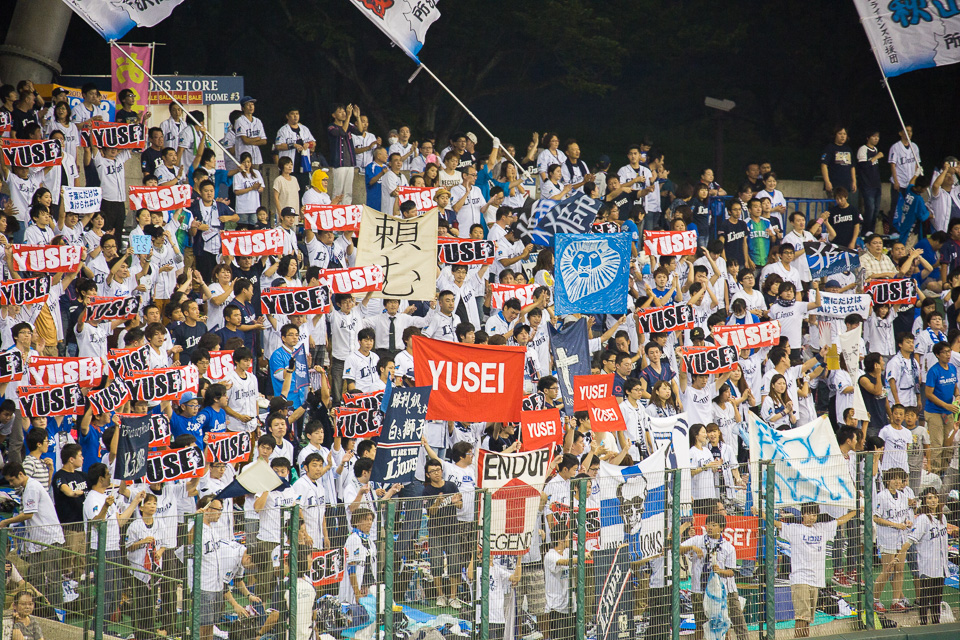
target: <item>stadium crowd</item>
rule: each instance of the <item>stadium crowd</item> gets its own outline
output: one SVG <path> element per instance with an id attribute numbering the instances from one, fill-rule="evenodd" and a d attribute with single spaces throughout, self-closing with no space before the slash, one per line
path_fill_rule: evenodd
<path id="1" fill-rule="evenodd" d="M 744 514 L 750 449 L 742 434 L 750 410 L 776 429 L 791 430 L 827 413 L 855 478 L 857 451 L 876 451 L 879 469 L 871 486 L 882 571 L 876 584 L 877 612 L 917 609 L 922 623 L 938 623 L 947 567 L 947 539 L 956 529 L 958 370 L 960 366 L 960 195 L 956 157 L 922 163 L 909 126 L 884 154 L 877 131 L 858 132 L 860 148 L 839 128 L 819 159 L 828 206 L 810 216 L 790 208 L 769 162 L 750 162 L 729 196 L 708 167 L 682 182 L 649 138 L 586 165 L 578 143 L 547 132 L 523 144 L 483 147 L 472 132 L 444 138 L 403 125 L 377 136 L 356 104 L 334 104 L 327 129 L 316 138 L 293 107 L 276 135 L 268 135 L 251 97 L 243 98 L 222 141 L 239 163 L 218 155 L 208 132 L 171 103 L 169 119 L 149 131 L 136 180 L 146 186 L 191 185 L 192 205 L 171 211 L 139 210 L 126 222 L 129 151 L 82 145 L 80 129 L 100 100 L 96 86 L 82 87 L 83 102 L 71 109 L 63 92 L 44 102 L 28 81 L 0 87 L 5 138 L 58 141 L 65 153 L 62 165 L 40 169 L 0 164 L 7 191 L 0 220 L 3 282 L 36 276 L 12 262 L 9 245 L 78 245 L 84 256 L 76 272 L 51 274 L 49 297 L 42 304 L 0 306 L 0 348 L 31 357 L 107 358 L 109 349 L 148 347 L 148 369 L 188 365 L 196 370 L 198 392 L 150 405 L 133 400 L 123 411 L 54 417 L 24 414 L 17 395 L 26 378 L 6 383 L 0 413 L 4 480 L 16 491 L 17 513 L 0 522 L 21 540 L 7 560 L 8 597 L 15 615 L 15 640 L 38 640 L 43 633 L 31 618 L 70 603 L 71 592 L 95 576 L 85 555 L 98 544 L 91 522 L 108 520 L 107 558 L 120 569 L 109 571 L 105 611 L 113 624 L 127 615 L 138 639 L 172 633 L 177 612 L 173 582 L 186 576 L 185 544 L 195 511 L 203 514 L 201 637 L 210 638 L 225 612 L 258 616 L 258 635 L 270 634 L 284 614 L 281 508 L 300 505 L 300 543 L 309 551 L 344 549 L 345 572 L 339 585 L 325 590 L 303 580 L 309 598 L 328 592 L 353 605 L 379 580 L 377 558 L 385 531 L 377 506 L 390 499 L 406 500 L 397 549 L 413 559 L 424 520 L 435 608 L 455 613 L 477 599 L 479 582 L 490 581 L 491 634 L 501 638 L 523 612 L 536 620 L 530 632 L 555 640 L 573 637 L 570 616 L 571 531 L 550 516 L 556 503 L 571 507 L 570 481 L 587 478 L 597 501 L 600 461 L 627 468 L 655 450 L 649 420 L 685 413 L 689 424 L 692 509 L 708 516 L 703 534 L 685 536 L 681 549 L 689 564 L 698 638 L 702 631 L 705 575 L 715 571 L 727 582 L 733 631 L 741 639 L 747 632 L 735 581 L 753 571 L 721 536 L 728 515 Z M 526 346 L 525 388 L 544 407 L 564 407 L 547 329 L 578 318 L 553 312 L 554 251 L 529 243 L 533 207 L 539 199 L 565 200 L 578 193 L 602 202 L 593 231 L 630 233 L 633 254 L 628 304 L 631 311 L 677 303 L 692 306 L 696 328 L 682 332 L 640 334 L 634 314 L 590 316 L 593 373 L 611 374 L 626 429 L 594 434 L 587 412 L 570 412 L 542 499 L 543 515 L 528 554 L 479 567 L 476 452 L 519 450 L 517 424 L 426 421 L 415 481 L 401 486 L 370 483 L 377 440 L 337 438 L 332 411 L 347 398 L 414 384 L 413 337 L 474 344 Z M 304 229 L 302 206 L 352 203 L 356 179 L 363 179 L 366 206 L 400 217 L 418 216 L 416 204 L 400 197 L 401 185 L 435 188 L 440 235 L 496 241 L 492 265 L 439 265 L 435 301 L 409 301 L 337 294 L 329 314 L 283 316 L 260 313 L 263 288 L 316 286 L 324 269 L 352 267 L 356 257 L 355 233 Z M 249 433 L 252 454 L 290 482 L 260 495 L 220 498 L 243 465 L 209 463 L 201 479 L 153 484 L 114 481 L 120 413 L 167 415 L 174 448 L 204 445 L 207 433 Z M 798 637 L 808 633 L 827 574 L 828 541 L 832 541 L 832 585 L 844 589 L 856 584 L 862 515 L 807 506 L 775 524 L 793 547 L 791 582 Z M 774 347 L 740 350 L 738 368 L 722 375 L 689 375 L 678 365 L 678 347 L 714 345 L 713 326 L 755 323 L 778 319 L 781 337 Z M 858 293 L 877 278 L 909 278 L 917 284 L 915 305 L 871 304 L 867 314 L 817 319 L 822 294 Z M 669 627 L 668 564 L 661 554 L 636 572 L 650 598 L 638 598 L 636 609 L 652 637 L 664 638 Z M 284 255 L 256 258 L 221 255 L 221 230 L 278 228 L 284 231 Z M 860 265 L 813 279 L 804 246 L 817 241 L 849 249 Z M 694 255 L 657 257 L 645 251 L 644 230 L 696 231 L 698 249 Z M 141 310 L 133 319 L 99 321 L 86 312 L 95 297 L 140 296 Z M 101 210 L 86 215 L 63 211 L 61 186 L 100 186 Z M 829 366 L 839 334 L 862 327 L 858 361 Z M 491 309 L 491 284 L 535 284 L 530 304 L 514 299 Z M 235 370 L 211 382 L 211 358 L 231 350 Z M 881 187 L 889 166 L 893 206 L 881 211 Z M 117 121 L 142 122 L 142 115 L 126 110 L 120 93 Z M 149 236 L 151 251 L 134 255 L 132 237 Z M 853 417 L 857 388 L 870 419 Z M 268 185 L 261 167 L 276 163 L 279 175 Z M 917 599 L 908 603 L 902 586 L 908 573 Z M 153 567 L 169 580 L 157 582 L 142 572 Z M 307 373 L 296 368 L 298 353 L 305 354 Z"/>

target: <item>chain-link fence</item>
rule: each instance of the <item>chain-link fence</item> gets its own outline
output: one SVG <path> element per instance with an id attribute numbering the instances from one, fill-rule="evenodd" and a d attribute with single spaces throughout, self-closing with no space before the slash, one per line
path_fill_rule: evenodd
<path id="1" fill-rule="evenodd" d="M 42 524 L 31 519 L 0 529 L 0 546 L 6 550 L 5 629 L 27 628 L 38 619 L 46 637 L 139 638 L 308 640 L 313 633 L 362 640 L 409 637 L 435 629 L 441 634 L 495 640 L 674 639 L 681 635 L 755 637 L 824 635 L 892 625 L 910 626 L 948 621 L 958 611 L 956 526 L 960 517 L 956 458 L 941 475 L 921 470 L 914 490 L 909 469 L 880 453 L 852 453 L 847 457 L 786 459 L 770 462 L 705 457 L 702 464 L 679 470 L 603 463 L 567 466 L 564 460 L 534 471 L 550 478 L 541 488 L 518 482 L 483 488 L 482 469 L 445 463 L 426 466 L 426 481 L 398 488 L 370 486 L 345 505 L 306 500 L 289 486 L 265 494 L 256 522 L 245 518 L 241 500 L 200 499 L 197 513 L 176 517 L 156 515 L 174 493 L 163 491 L 155 498 L 114 496 L 105 516 L 74 524 Z M 811 487 L 849 493 L 844 498 L 810 495 Z M 830 484 L 839 477 L 856 478 L 849 486 Z"/>

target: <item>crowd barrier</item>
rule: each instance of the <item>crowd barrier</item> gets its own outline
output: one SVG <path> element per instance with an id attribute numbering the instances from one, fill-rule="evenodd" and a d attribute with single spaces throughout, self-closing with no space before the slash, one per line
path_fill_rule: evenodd
<path id="1" fill-rule="evenodd" d="M 84 630 L 84 638 L 201 638 L 213 610 L 216 627 L 233 639 L 309 640 L 311 627 L 318 635 L 373 640 L 379 628 L 387 638 L 421 638 L 432 628 L 442 634 L 483 640 L 675 640 L 692 632 L 696 640 L 726 602 L 730 638 L 784 638 L 795 634 L 791 544 L 776 524 L 802 521 L 797 502 L 807 490 L 790 476 L 812 459 L 725 464 L 713 474 L 719 498 L 699 498 L 688 468 L 644 475 L 639 482 L 603 465 L 596 477 L 553 479 L 543 493 L 528 486 L 478 489 L 451 497 L 428 488 L 423 495 L 325 507 L 324 528 L 307 508 L 285 507 L 280 514 L 280 544 L 262 541 L 239 508 L 228 514 L 232 520 L 204 526 L 202 512 L 164 521 L 160 517 L 146 530 L 138 515 L 119 528 L 103 520 L 60 526 L 65 542 L 59 542 L 55 530 L 0 529 L 8 567 L 0 590 L 8 630 L 21 592 L 34 593 L 32 615 Z M 861 629 L 920 626 L 918 557 L 914 548 L 905 554 L 901 589 L 909 604 L 901 611 L 891 601 L 897 575 L 887 578 L 872 517 L 854 516 L 825 544 L 824 587 L 810 616 L 809 636 L 848 634 Z M 857 453 L 857 485 L 850 508 L 822 508 L 818 521 L 827 522 L 847 512 L 872 513 L 879 495 L 872 488 L 882 475 L 879 456 Z M 942 625 L 958 613 L 957 542 L 950 536 L 942 605 L 937 610 Z M 958 508 L 956 460 L 943 476 L 922 475 L 918 489 L 933 485 L 949 508 L 948 522 L 956 526 Z M 217 570 L 232 596 L 208 602 L 212 583 L 208 565 L 192 561 L 219 545 Z M 826 479 L 850 464 L 845 458 L 817 460 Z M 704 575 L 701 554 L 689 547 L 701 543 L 722 568 Z M 145 534 L 157 530 L 157 521 L 177 538 L 174 549 Z M 695 538 L 721 529 L 713 514 L 724 515 L 720 540 Z M 365 562 L 359 576 L 347 569 L 358 558 Z M 127 544 L 154 550 L 148 559 Z"/>

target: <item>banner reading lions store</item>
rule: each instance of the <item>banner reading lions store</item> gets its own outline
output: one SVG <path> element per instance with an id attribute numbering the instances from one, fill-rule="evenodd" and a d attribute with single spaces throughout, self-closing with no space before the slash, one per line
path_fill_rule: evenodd
<path id="1" fill-rule="evenodd" d="M 437 247 L 437 211 L 433 210 L 417 218 L 405 219 L 388 216 L 364 205 L 358 241 L 356 267 L 379 265 L 382 271 L 384 282 L 382 290 L 374 294 L 374 297 L 432 301 L 436 293 Z"/>
<path id="2" fill-rule="evenodd" d="M 426 418 L 430 420 L 451 420 L 465 422 L 520 422 L 523 397 L 523 379 L 526 351 L 524 347 L 495 346 L 459 344 L 417 336 L 413 337 L 413 357 L 415 365 L 415 379 L 418 387 L 429 386 L 431 390 Z"/>

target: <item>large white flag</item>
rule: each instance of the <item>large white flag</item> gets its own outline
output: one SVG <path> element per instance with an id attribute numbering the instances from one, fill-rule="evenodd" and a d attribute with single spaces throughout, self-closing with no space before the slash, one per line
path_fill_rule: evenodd
<path id="1" fill-rule="evenodd" d="M 350 0 L 359 10 L 411 58 L 419 64 L 418 53 L 423 46 L 428 28 L 440 17 L 438 0 Z"/>
<path id="2" fill-rule="evenodd" d="M 117 40 L 135 27 L 152 27 L 168 17 L 174 9 L 185 0 L 163 0 L 163 2 L 138 0 L 63 0 L 70 8 L 82 18 L 107 41 Z"/>
<path id="3" fill-rule="evenodd" d="M 863 25 L 885 76 L 892 77 L 918 69 L 944 65 L 960 62 L 960 5 L 954 0 L 854 0 Z"/>

